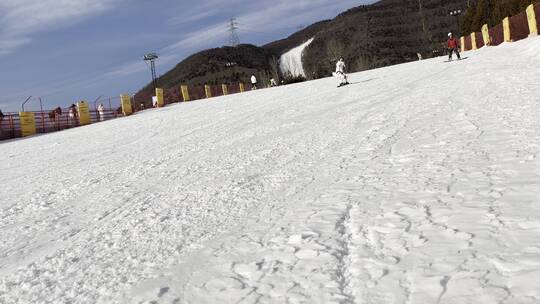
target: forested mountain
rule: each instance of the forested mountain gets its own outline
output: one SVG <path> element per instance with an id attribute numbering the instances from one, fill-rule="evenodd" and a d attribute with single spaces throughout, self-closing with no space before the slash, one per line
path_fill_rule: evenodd
<path id="1" fill-rule="evenodd" d="M 449 31 L 459 34 L 457 18 L 447 14 L 451 10 L 458 9 L 467 10 L 468 4 L 476 5 L 476 1 L 466 0 L 382 0 L 373 4 L 356 7 L 342 13 L 332 20 L 318 22 L 297 32 L 286 38 L 259 47 L 251 45 L 241 45 L 237 47 L 223 47 L 204 51 L 188 57 L 171 70 L 158 79 L 159 86 L 166 88 L 173 87 L 183 84 L 198 84 L 207 83 L 212 84 L 248 81 L 248 76 L 254 73 L 262 79 L 267 79 L 273 74 L 279 57 L 285 52 L 309 39 L 314 38 L 312 44 L 305 50 L 303 61 L 308 78 L 317 78 L 331 75 L 335 62 L 339 56 L 343 56 L 348 64 L 348 71 L 353 72 L 416 60 L 418 52 L 425 58 L 441 54 Z M 151 89 L 149 85 L 142 89 L 148 91 L 140 96 L 149 96 Z"/>

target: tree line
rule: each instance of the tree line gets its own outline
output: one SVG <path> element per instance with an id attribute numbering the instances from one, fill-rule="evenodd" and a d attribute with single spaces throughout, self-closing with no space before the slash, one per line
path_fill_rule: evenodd
<path id="1" fill-rule="evenodd" d="M 465 13 L 461 19 L 461 32 L 465 34 L 475 32 L 479 32 L 484 24 L 488 24 L 489 27 L 493 27 L 500 23 L 506 17 L 518 14 L 526 9 L 530 4 L 539 2 L 539 0 L 478 0 L 476 1 L 471 1 Z"/>

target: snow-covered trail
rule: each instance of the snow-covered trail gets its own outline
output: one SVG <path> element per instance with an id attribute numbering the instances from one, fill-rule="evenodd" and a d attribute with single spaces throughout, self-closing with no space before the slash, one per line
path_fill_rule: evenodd
<path id="1" fill-rule="evenodd" d="M 540 150 L 540 111 L 537 84 L 540 79 L 540 37 L 470 53 L 464 62 L 442 63 L 441 58 L 355 74 L 350 77 L 352 85 L 337 90 L 333 78 L 178 105 L 118 120 L 54 134 L 0 144 L 0 236 L 0 303 L 72 302 L 94 303 L 154 301 L 161 303 L 535 303 L 540 300 L 540 243 L 540 170 L 538 157 Z"/>

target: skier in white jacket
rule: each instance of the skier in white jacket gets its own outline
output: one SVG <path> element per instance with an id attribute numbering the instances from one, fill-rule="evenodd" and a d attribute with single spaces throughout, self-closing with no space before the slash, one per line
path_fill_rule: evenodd
<path id="1" fill-rule="evenodd" d="M 252 90 L 256 90 L 257 88 L 257 79 L 255 75 L 252 75 L 251 78 Z"/>
<path id="2" fill-rule="evenodd" d="M 338 87 L 349 84 L 347 77 L 345 73 L 345 70 L 346 66 L 343 57 L 341 57 L 336 64 L 336 69 L 335 74 L 340 80 L 340 85 L 339 83 Z"/>
<path id="3" fill-rule="evenodd" d="M 105 119 L 105 108 L 103 104 L 101 103 L 100 103 L 97 109 L 99 114 L 99 121 L 104 121 Z"/>

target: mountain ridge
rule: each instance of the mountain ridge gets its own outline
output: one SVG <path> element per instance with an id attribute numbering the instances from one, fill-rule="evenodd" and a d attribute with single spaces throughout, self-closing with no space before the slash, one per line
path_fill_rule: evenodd
<path id="1" fill-rule="evenodd" d="M 278 78 L 287 75 L 280 75 L 276 66 L 282 54 L 310 39 L 315 39 L 306 49 L 303 58 L 307 79 L 311 79 L 330 76 L 336 60 L 340 57 L 344 57 L 348 64 L 349 73 L 416 60 L 418 53 L 427 58 L 442 54 L 448 31 L 458 32 L 458 21 L 447 12 L 459 8 L 466 10 L 469 0 L 382 0 L 372 4 L 357 6 L 344 11 L 332 19 L 317 22 L 284 38 L 259 46 L 244 44 L 234 48 L 225 46 L 202 51 L 188 57 L 158 79 L 159 86 L 166 88 L 177 87 L 182 84 L 190 85 L 248 82 L 251 74 L 257 75 L 261 83 L 267 83 L 271 77 Z M 137 100 L 147 100 L 153 95 L 152 86 L 149 84 L 136 95 Z"/>

